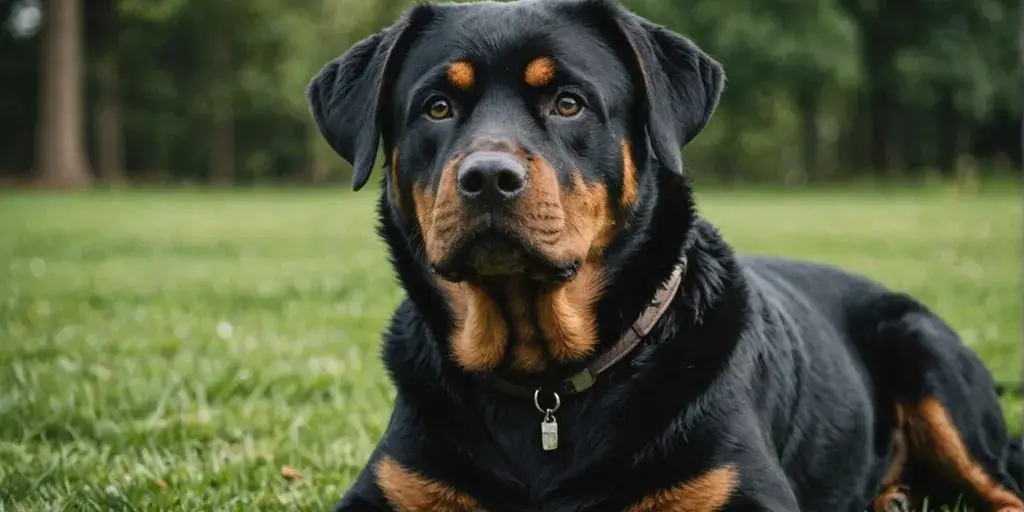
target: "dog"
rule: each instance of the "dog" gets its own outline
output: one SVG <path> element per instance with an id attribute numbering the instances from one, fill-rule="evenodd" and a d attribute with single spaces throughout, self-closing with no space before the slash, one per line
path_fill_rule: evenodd
<path id="1" fill-rule="evenodd" d="M 306 88 L 311 114 L 327 143 L 354 168 L 352 189 L 362 189 L 383 153 L 378 232 L 389 248 L 391 264 L 406 294 L 384 335 L 382 357 L 397 392 L 387 429 L 336 511 L 893 511 L 963 502 L 979 509 L 1022 512 L 1020 447 L 1009 438 L 991 374 L 945 322 L 914 298 L 834 266 L 779 257 L 737 254 L 697 209 L 681 151 L 711 120 L 725 85 L 723 66 L 689 39 L 607 0 L 522 0 L 452 4 L 421 3 L 324 66 Z"/>

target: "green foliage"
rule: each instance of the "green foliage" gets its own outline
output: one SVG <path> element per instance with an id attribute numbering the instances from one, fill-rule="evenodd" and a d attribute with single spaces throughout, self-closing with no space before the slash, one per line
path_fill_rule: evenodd
<path id="1" fill-rule="evenodd" d="M 687 152 L 687 161 L 697 174 L 732 180 L 796 181 L 853 176 L 862 171 L 922 173 L 936 169 L 948 175 L 965 170 L 963 162 L 973 160 L 997 166 L 1020 165 L 1020 108 L 1018 47 L 1020 12 L 1011 0 L 731 0 L 622 0 L 628 7 L 691 38 L 724 64 L 729 80 L 715 119 Z M 313 127 L 303 92 L 311 77 L 326 63 L 360 39 L 392 22 L 414 0 L 119 0 L 117 38 L 127 167 L 131 175 L 191 180 L 206 180 L 221 115 L 232 121 L 236 181 L 295 176 L 325 163 L 338 177 L 348 166 L 330 152 Z M 38 41 L 12 44 L 6 31 L 0 34 L 0 60 L 18 63 L 11 70 L 30 69 L 25 60 L 38 60 Z M 29 168 L 24 135 L 0 140 L 0 167 Z M 27 98 L 9 106 L 10 126 L 30 125 L 38 115 L 38 100 Z M 84 44 L 95 49 L 108 35 L 96 28 Z M 93 78 L 86 89 L 93 92 L 100 86 Z"/>
<path id="2" fill-rule="evenodd" d="M 635 0 L 635 7 L 660 23 L 688 35 L 726 66 L 730 79 L 730 93 L 734 98 L 752 96 L 766 89 L 786 90 L 800 83 L 852 85 L 858 76 L 857 57 L 857 27 L 833 0 L 812 0 L 796 2 L 792 0 L 740 0 L 736 2 L 676 2 L 661 0 Z"/>
<path id="3" fill-rule="evenodd" d="M 1017 8 L 1004 0 L 980 0 L 971 2 L 936 2 L 941 9 L 922 10 L 918 14 L 926 17 L 920 25 L 913 43 L 898 53 L 896 69 L 905 85 L 903 97 L 906 101 L 930 107 L 945 92 L 951 93 L 955 107 L 972 119 L 984 120 L 999 108 L 1016 108 L 1019 97 L 1019 73 L 1011 72 L 1019 69 L 1016 48 L 1020 30 Z"/>
<path id="4" fill-rule="evenodd" d="M 727 179 L 783 179 L 800 165 L 798 154 L 802 140 L 796 104 L 802 96 L 811 96 L 815 106 L 831 95 L 847 95 L 855 91 L 861 80 L 858 26 L 835 0 L 740 0 L 731 2 L 699 1 L 636 0 L 626 3 L 651 19 L 687 35 L 725 66 L 727 85 L 716 118 L 688 152 L 688 163 L 699 174 L 712 173 Z M 815 113 L 821 124 L 840 124 L 845 113 L 841 108 L 822 108 Z"/>
<path id="5" fill-rule="evenodd" d="M 360 470 L 388 419 L 393 393 L 379 359 L 380 334 L 401 295 L 373 229 L 375 189 L 365 193 L 253 192 L 96 193 L 81 195 L 7 195 L 0 205 L 0 387 L 0 507 L 9 510 L 327 510 Z M 701 209 L 740 250 L 811 258 L 846 266 L 916 295 L 946 318 L 1003 382 L 1020 380 L 1020 187 L 958 198 L 941 190 L 809 192 L 792 195 L 744 190 L 703 192 L 698 199 Z M 1008 425 L 1019 433 L 1021 403 L 1006 401 Z M 302 480 L 284 479 L 281 466 L 296 468 Z"/>
<path id="6" fill-rule="evenodd" d="M 229 0 L 210 2 L 203 0 L 178 0 L 168 3 L 133 0 L 120 4 L 123 27 L 120 49 L 126 62 L 121 71 L 127 76 L 125 98 L 129 111 L 126 117 L 130 165 L 200 179 L 206 172 L 206 157 L 212 149 L 211 138 L 196 135 L 209 133 L 213 110 L 229 102 L 235 118 L 236 151 L 241 158 L 235 173 L 240 181 L 285 175 L 302 169 L 309 150 L 307 131 L 312 131 L 304 90 L 311 77 L 327 60 L 343 52 L 363 26 L 375 21 L 374 3 L 367 2 L 307 0 Z"/>
<path id="7" fill-rule="evenodd" d="M 119 11 L 122 16 L 155 22 L 164 22 L 177 15 L 187 6 L 189 0 L 120 0 L 117 5 Z"/>

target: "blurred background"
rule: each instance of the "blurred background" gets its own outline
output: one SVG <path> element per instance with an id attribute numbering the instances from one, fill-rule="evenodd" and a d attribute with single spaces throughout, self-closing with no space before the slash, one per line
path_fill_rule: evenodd
<path id="1" fill-rule="evenodd" d="M 0 180 L 64 185 L 101 184 L 185 184 L 321 183 L 348 179 L 350 169 L 325 146 L 311 122 L 302 89 L 321 65 L 396 17 L 411 0 L 0 0 L 0 127 Z M 714 122 L 688 151 L 688 163 L 698 177 L 728 182 L 770 182 L 796 185 L 819 182 L 938 179 L 1015 172 L 1021 163 L 1018 5 L 1007 0 L 625 0 L 627 6 L 689 36 L 723 63 L 730 80 Z"/>

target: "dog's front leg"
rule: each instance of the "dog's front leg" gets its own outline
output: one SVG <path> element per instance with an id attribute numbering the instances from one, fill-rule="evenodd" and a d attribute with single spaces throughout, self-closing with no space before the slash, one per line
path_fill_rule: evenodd
<path id="1" fill-rule="evenodd" d="M 392 512 L 393 508 L 388 503 L 377 483 L 377 478 L 375 469 L 379 464 L 384 454 L 379 443 L 365 465 L 350 488 L 342 495 L 340 500 L 334 508 L 334 512 Z"/>
<path id="2" fill-rule="evenodd" d="M 725 506 L 716 510 L 723 512 L 799 512 L 801 508 L 788 481 L 780 470 L 773 470 L 765 471 L 766 468 L 755 469 L 751 468 L 746 471 L 744 480 Z"/>
<path id="3" fill-rule="evenodd" d="M 800 507 L 789 482 L 782 470 L 773 459 L 765 455 L 764 450 L 730 447 L 724 449 L 718 463 L 686 478 L 676 485 L 656 492 L 640 499 L 627 508 L 627 512 L 665 512 L 682 510 L 694 512 L 800 512 Z"/>
<path id="4" fill-rule="evenodd" d="M 408 441 L 425 437 L 418 429 L 422 426 L 411 418 L 415 417 L 399 395 L 384 434 L 350 489 L 345 492 L 334 510 L 338 512 L 384 511 L 391 512 L 474 512 L 482 510 L 475 498 L 445 482 L 432 477 L 422 472 L 424 459 Z"/>
<path id="5" fill-rule="evenodd" d="M 773 452 L 764 441 L 760 432 L 750 432 L 735 439 L 743 439 L 741 445 L 733 449 L 731 454 L 732 466 L 736 468 L 734 492 L 726 506 L 720 509 L 724 512 L 800 512 L 801 508 L 792 485 Z"/>
<path id="6" fill-rule="evenodd" d="M 799 512 L 800 508 L 792 490 L 781 471 L 768 469 L 766 465 L 749 465 L 728 464 L 709 470 L 697 477 L 688 480 L 675 487 L 660 491 L 637 502 L 628 508 L 626 512 L 666 512 L 683 510 L 693 512 Z"/>
<path id="7" fill-rule="evenodd" d="M 381 462 L 386 458 L 385 449 L 388 439 L 402 423 L 403 416 L 408 410 L 399 398 L 396 402 L 380 439 L 349 489 L 344 492 L 332 511 L 337 512 L 394 512 L 394 508 L 389 503 L 378 482 L 378 473 Z"/>

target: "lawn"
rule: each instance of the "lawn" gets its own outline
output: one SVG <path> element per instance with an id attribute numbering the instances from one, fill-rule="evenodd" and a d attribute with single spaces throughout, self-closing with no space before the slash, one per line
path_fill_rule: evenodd
<path id="1" fill-rule="evenodd" d="M 374 237 L 373 192 L 355 194 L 339 191 L 129 192 L 52 195 L 0 195 L 0 451 L 0 510 L 112 509 L 177 510 L 328 509 L 363 464 L 388 417 L 392 391 L 378 359 L 379 334 L 401 294 L 384 259 L 383 245 Z M 700 195 L 702 210 L 739 250 L 792 255 L 837 263 L 916 295 L 949 320 L 1003 382 L 1021 379 L 1021 205 L 1019 189 L 962 197 L 940 189 L 927 191 L 777 193 L 761 191 L 714 191 Z M 1020 403 L 1006 400 L 1009 422 L 1019 432 Z"/>

